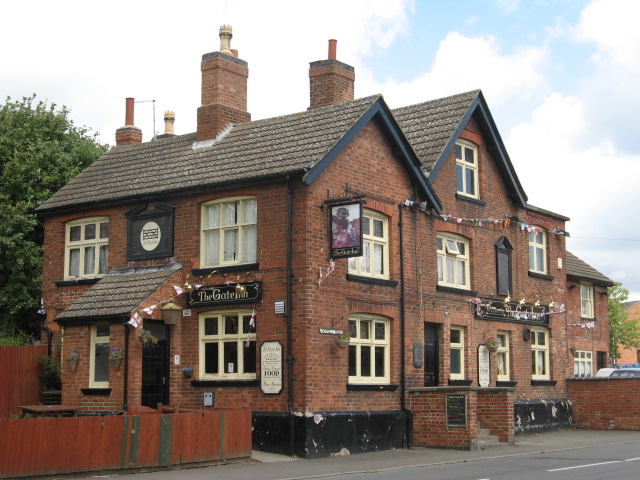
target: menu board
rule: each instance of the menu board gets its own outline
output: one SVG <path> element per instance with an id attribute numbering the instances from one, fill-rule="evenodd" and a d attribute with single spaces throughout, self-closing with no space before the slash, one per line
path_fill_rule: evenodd
<path id="1" fill-rule="evenodd" d="M 446 407 L 447 425 L 452 426 L 466 426 L 466 395 L 458 394 L 446 395 Z"/>

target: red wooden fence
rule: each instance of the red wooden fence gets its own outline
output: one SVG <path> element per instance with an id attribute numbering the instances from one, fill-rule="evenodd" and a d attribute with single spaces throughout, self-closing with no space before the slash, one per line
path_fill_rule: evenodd
<path id="1" fill-rule="evenodd" d="M 40 403 L 40 386 L 38 356 L 47 355 L 47 345 L 38 346 L 0 346 L 0 419 L 6 419 L 19 413 L 16 405 L 33 404 Z"/>
<path id="2" fill-rule="evenodd" d="M 51 475 L 66 473 L 154 467 L 251 457 L 251 412 L 247 410 L 229 411 L 193 411 L 185 413 L 73 417 L 0 420 L 0 478 Z"/>

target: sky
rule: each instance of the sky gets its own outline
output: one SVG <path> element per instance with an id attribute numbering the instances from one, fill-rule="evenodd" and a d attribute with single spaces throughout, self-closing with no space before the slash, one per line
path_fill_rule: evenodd
<path id="1" fill-rule="evenodd" d="M 324 0 L 318 3 L 298 0 L 184 0 L 180 1 L 112 0 L 108 2 L 24 0 L 3 4 L 0 37 L 0 99 L 19 99 L 36 93 L 38 99 L 69 108 L 74 123 L 98 132 L 101 143 L 115 144 L 115 130 L 125 124 L 125 97 L 135 97 L 135 125 L 142 129 L 144 142 L 164 131 L 163 114 L 167 109 L 176 112 L 175 133 L 195 132 L 197 108 L 200 104 L 200 62 L 203 54 L 219 50 L 219 27 L 224 24 L 233 26 L 232 48 L 249 64 L 248 109 L 254 120 L 306 110 L 309 104 L 309 62 L 327 59 L 328 39 L 337 39 L 337 59 L 356 68 L 355 98 L 381 93 L 391 109 L 481 88 L 530 204 L 569 217 L 567 249 L 630 291 L 629 300 L 640 300 L 640 223 L 636 210 L 640 205 L 640 30 L 638 26 L 639 0 Z"/>

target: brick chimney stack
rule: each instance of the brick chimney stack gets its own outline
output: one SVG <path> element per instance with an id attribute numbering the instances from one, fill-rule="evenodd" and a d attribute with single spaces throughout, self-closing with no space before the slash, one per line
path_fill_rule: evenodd
<path id="1" fill-rule="evenodd" d="M 247 92 L 248 64 L 237 57 L 237 50 L 230 49 L 230 43 L 232 36 L 232 27 L 223 25 L 220 29 L 220 51 L 209 53 L 203 55 L 201 64 L 202 78 L 201 104 L 197 112 L 197 141 L 201 141 L 213 139 L 231 123 L 240 123 L 250 121 L 252 116 L 247 112 Z"/>
<path id="2" fill-rule="evenodd" d="M 126 114 L 125 125 L 117 129 L 115 134 L 117 146 L 122 145 L 127 145 L 142 143 L 142 130 L 134 126 L 134 105 L 135 101 L 134 98 L 126 98 Z"/>
<path id="3" fill-rule="evenodd" d="M 328 59 L 319 61 L 311 62 L 309 71 L 310 83 L 310 109 L 350 101 L 354 99 L 354 89 L 355 75 L 353 67 L 341 62 L 336 59 L 337 41 L 333 39 L 329 41 L 329 48 Z"/>

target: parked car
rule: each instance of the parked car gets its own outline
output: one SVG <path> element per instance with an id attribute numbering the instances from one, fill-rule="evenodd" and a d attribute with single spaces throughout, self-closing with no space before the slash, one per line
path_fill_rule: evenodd
<path id="1" fill-rule="evenodd" d="M 596 373 L 596 377 L 623 378 L 640 378 L 640 368 L 636 367 L 631 367 L 617 368 L 607 367 L 599 369 Z"/>

